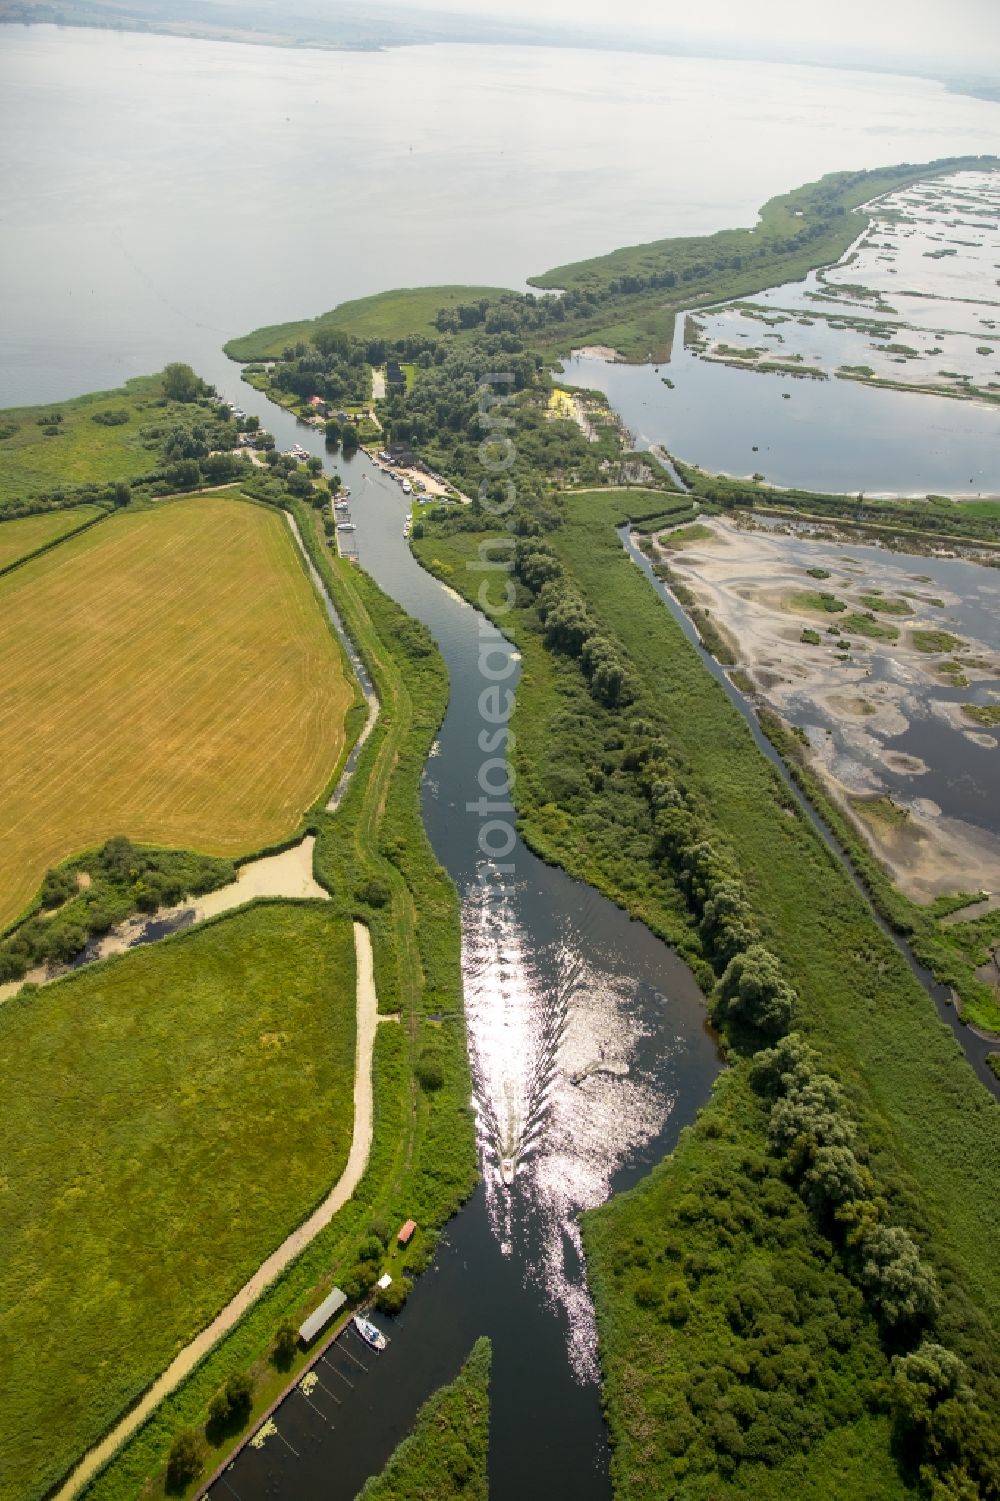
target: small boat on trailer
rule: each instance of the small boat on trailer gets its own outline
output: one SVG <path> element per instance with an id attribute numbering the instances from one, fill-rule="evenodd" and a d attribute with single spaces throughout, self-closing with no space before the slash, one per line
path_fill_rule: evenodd
<path id="1" fill-rule="evenodd" d="M 359 1314 L 355 1314 L 353 1320 L 354 1326 L 361 1337 L 369 1346 L 378 1352 L 384 1351 L 387 1344 L 386 1336 L 372 1323 Z"/>

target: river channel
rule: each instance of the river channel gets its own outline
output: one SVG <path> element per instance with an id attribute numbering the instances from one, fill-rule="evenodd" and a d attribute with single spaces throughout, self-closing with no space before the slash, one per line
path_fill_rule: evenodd
<path id="1" fill-rule="evenodd" d="M 666 946 L 603 897 L 536 859 L 518 839 L 510 858 L 515 878 L 498 888 L 479 849 L 480 816 L 466 809 L 479 798 L 480 623 L 475 611 L 418 566 L 402 533 L 409 502 L 398 485 L 363 454 L 331 461 L 320 436 L 248 388 L 240 387 L 240 401 L 273 431 L 280 448 L 298 441 L 338 470 L 348 487 L 359 560 L 387 592 L 432 631 L 449 668 L 451 690 L 448 712 L 424 774 L 423 815 L 435 851 L 455 882 L 462 900 L 464 985 L 483 1182 L 449 1226 L 430 1272 L 419 1280 L 400 1318 L 381 1322 L 391 1341 L 385 1354 L 375 1358 L 350 1333 L 316 1365 L 321 1383 L 307 1396 L 296 1388 L 276 1414 L 277 1431 L 260 1450 L 246 1448 L 213 1489 L 212 1495 L 350 1498 L 382 1466 L 429 1393 L 454 1376 L 476 1337 L 487 1333 L 494 1343 L 489 1493 L 496 1500 L 559 1494 L 598 1499 L 610 1495 L 607 1433 L 600 1405 L 593 1311 L 586 1288 L 577 1221 L 578 1213 L 636 1182 L 671 1146 L 705 1099 L 720 1065 L 700 995 L 689 971 Z M 944 993 L 904 951 L 985 1085 L 995 1084 L 985 1065 L 986 1046 L 959 1025 Z M 764 753 L 781 766 L 726 674 L 702 651 L 706 667 L 724 682 Z M 501 1184 L 500 1159 L 514 1154 L 517 1168 L 510 1190 Z M 694 632 L 665 589 L 650 581 L 693 639 Z M 623 533 L 623 543 L 648 572 L 647 562 Z M 832 837 L 808 805 L 803 806 L 829 843 Z"/>
<path id="2" fill-rule="evenodd" d="M 426 768 L 422 811 L 436 854 L 457 885 L 462 905 L 466 1006 L 483 1182 L 449 1225 L 431 1270 L 418 1281 L 400 1318 L 382 1321 L 391 1343 L 377 1358 L 348 1333 L 315 1367 L 320 1380 L 308 1396 L 296 1388 L 275 1415 L 277 1430 L 259 1450 L 247 1446 L 212 1489 L 212 1496 L 352 1498 L 406 1433 L 422 1400 L 454 1375 L 481 1333 L 494 1341 L 489 1494 L 496 1500 L 563 1494 L 594 1501 L 609 1495 L 607 1434 L 600 1403 L 594 1321 L 581 1258 L 578 1214 L 639 1179 L 667 1152 L 707 1096 L 720 1065 L 700 993 L 687 967 L 663 943 L 596 892 L 537 860 L 519 839 L 504 863 L 515 868 L 501 886 L 479 848 L 480 816 L 465 809 L 481 796 L 479 616 L 417 565 L 402 534 L 408 503 L 399 486 L 363 455 L 331 461 L 319 436 L 244 386 L 239 399 L 274 432 L 280 448 L 299 441 L 339 471 L 351 490 L 351 512 L 360 562 L 388 592 L 433 632 L 449 668 L 451 690 L 448 711 Z M 514 1184 L 502 1185 L 501 1157 L 515 1158 Z"/>

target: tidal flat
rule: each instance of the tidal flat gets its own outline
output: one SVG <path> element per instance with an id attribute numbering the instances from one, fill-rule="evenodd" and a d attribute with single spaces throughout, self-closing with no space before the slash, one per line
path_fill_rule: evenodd
<path id="1" fill-rule="evenodd" d="M 888 194 L 875 205 L 871 224 L 837 265 L 812 272 L 803 281 L 776 287 L 753 299 L 741 299 L 688 317 L 685 344 L 703 359 L 766 372 L 822 380 L 836 378 L 985 402 L 1000 401 L 1000 284 L 996 278 L 1000 252 L 1000 175 L 969 171 Z"/>
<path id="2" fill-rule="evenodd" d="M 1000 702 L 1000 579 L 991 567 L 956 555 L 914 556 L 858 544 L 832 529 L 705 517 L 691 536 L 660 534 L 655 548 L 728 642 L 757 694 L 807 739 L 814 765 L 908 896 L 924 903 L 945 891 L 1000 887 L 1000 813 L 990 789 L 995 789 L 1000 742 L 967 713 L 966 705 L 988 708 Z"/>

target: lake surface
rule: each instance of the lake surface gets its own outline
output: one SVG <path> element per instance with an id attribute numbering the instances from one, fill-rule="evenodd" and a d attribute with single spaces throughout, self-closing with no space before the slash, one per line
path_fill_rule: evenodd
<path id="1" fill-rule="evenodd" d="M 921 80 L 801 67 L 536 49 L 441 46 L 359 54 L 266 48 L 136 35 L 4 26 L 0 31 L 0 178 L 3 182 L 0 317 L 5 336 L 0 405 L 59 399 L 185 358 L 212 380 L 226 367 L 218 351 L 226 338 L 260 324 L 315 314 L 341 300 L 398 285 L 455 282 L 519 285 L 530 274 L 626 243 L 751 223 L 764 199 L 829 170 L 1000 149 L 1000 107 Z"/>
<path id="2" fill-rule="evenodd" d="M 1000 494 L 1000 408 L 941 396 L 866 387 L 842 380 L 820 381 L 743 370 L 704 360 L 683 347 L 679 318 L 671 363 L 660 367 L 625 365 L 583 356 L 565 360 L 565 380 L 571 384 L 604 392 L 644 449 L 659 443 L 675 456 L 710 471 L 747 477 L 758 471 L 772 484 L 837 493 L 923 496 L 937 493 L 973 498 Z M 674 382 L 674 390 L 663 384 L 665 375 Z"/>

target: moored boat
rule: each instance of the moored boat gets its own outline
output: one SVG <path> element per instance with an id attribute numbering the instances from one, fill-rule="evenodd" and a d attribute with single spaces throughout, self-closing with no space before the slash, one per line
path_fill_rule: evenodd
<path id="1" fill-rule="evenodd" d="M 372 1323 L 357 1313 L 352 1320 L 358 1333 L 370 1347 L 379 1352 L 383 1351 L 386 1347 L 387 1341 L 385 1335 Z"/>

